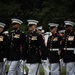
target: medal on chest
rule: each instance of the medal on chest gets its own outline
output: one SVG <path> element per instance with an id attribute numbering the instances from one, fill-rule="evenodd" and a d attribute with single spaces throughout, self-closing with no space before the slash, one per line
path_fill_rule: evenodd
<path id="1" fill-rule="evenodd" d="M 1 36 L 0 37 L 0 42 L 4 40 L 2 39 L 5 37 Z"/>
<path id="2" fill-rule="evenodd" d="M 37 40 L 37 36 L 32 36 L 31 40 Z"/>
<path id="3" fill-rule="evenodd" d="M 54 41 L 58 41 L 58 37 L 54 37 L 53 40 Z"/>
<path id="4" fill-rule="evenodd" d="M 14 37 L 15 38 L 17 39 L 20 38 L 20 34 L 15 34 Z"/>
<path id="5" fill-rule="evenodd" d="M 68 39 L 68 41 L 73 41 L 74 40 L 74 36 L 69 36 Z"/>

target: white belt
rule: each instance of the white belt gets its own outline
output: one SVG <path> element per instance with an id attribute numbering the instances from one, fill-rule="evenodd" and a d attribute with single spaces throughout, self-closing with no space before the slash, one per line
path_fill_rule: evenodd
<path id="1" fill-rule="evenodd" d="M 64 48 L 64 50 L 75 50 L 75 48 Z"/>
<path id="2" fill-rule="evenodd" d="M 59 51 L 59 49 L 50 49 L 50 51 Z"/>

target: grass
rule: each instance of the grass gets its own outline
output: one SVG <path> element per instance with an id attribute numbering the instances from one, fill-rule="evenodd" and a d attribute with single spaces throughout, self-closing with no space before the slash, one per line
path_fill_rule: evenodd
<path id="1" fill-rule="evenodd" d="M 62 69 L 61 75 L 66 75 L 66 70 L 64 66 Z M 40 75 L 44 75 L 44 71 L 42 66 L 40 66 Z M 28 74 L 28 68 L 25 66 L 26 73 Z M 9 67 L 10 66 L 6 66 L 6 71 L 8 71 Z"/>
<path id="2" fill-rule="evenodd" d="M 66 75 L 66 70 L 64 66 L 62 69 L 61 75 Z M 42 66 L 40 66 L 40 75 L 44 75 L 44 71 Z M 28 69 L 25 65 L 25 69 L 28 75 Z"/>

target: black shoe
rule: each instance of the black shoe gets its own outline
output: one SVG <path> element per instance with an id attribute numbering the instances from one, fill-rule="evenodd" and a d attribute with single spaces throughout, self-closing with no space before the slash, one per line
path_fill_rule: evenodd
<path id="1" fill-rule="evenodd" d="M 8 72 L 5 73 L 8 74 Z"/>
<path id="2" fill-rule="evenodd" d="M 51 72 L 49 72 L 49 75 L 51 75 Z"/>

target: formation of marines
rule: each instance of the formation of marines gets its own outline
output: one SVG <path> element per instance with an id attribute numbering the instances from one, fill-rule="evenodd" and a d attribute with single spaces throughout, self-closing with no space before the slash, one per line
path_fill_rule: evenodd
<path id="1" fill-rule="evenodd" d="M 38 26 L 39 21 L 35 20 L 27 20 L 28 24 L 27 26 L 28 28 L 28 33 L 26 34 L 21 30 L 21 26 L 23 22 L 24 21 L 22 21 L 18 19 L 15 18 L 11 19 L 12 30 L 10 31 L 4 31 L 4 27 L 7 25 L 1 22 L 0 23 L 0 75 L 6 75 L 6 67 L 5 63 L 7 62 L 7 65 L 9 62 L 9 69 L 7 75 L 26 75 L 26 70 L 25 72 L 24 66 L 26 65 L 28 69 L 28 75 L 40 75 L 39 71 L 40 67 L 40 65 L 42 65 L 44 70 L 44 74 L 47 75 L 61 75 L 62 70 L 62 66 L 61 61 L 63 61 L 65 65 L 66 69 L 66 75 L 75 75 L 75 35 L 73 27 L 74 26 L 74 22 L 70 21 L 64 21 L 64 29 L 59 31 L 58 32 L 58 28 L 59 24 L 53 23 L 49 23 L 49 32 L 46 32 L 44 31 L 42 26 Z"/>

